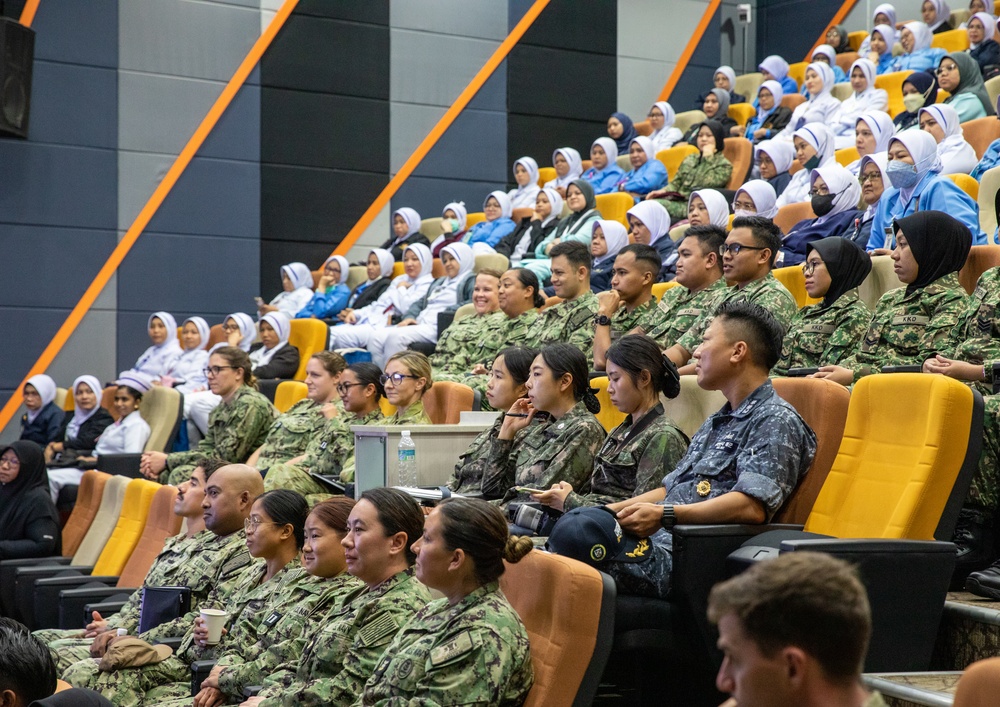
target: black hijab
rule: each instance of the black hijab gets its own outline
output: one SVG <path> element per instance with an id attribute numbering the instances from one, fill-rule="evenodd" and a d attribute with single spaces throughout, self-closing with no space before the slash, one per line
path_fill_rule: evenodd
<path id="1" fill-rule="evenodd" d="M 811 250 L 816 250 L 823 260 L 831 279 L 831 285 L 823 299 L 823 307 L 830 306 L 845 293 L 859 286 L 872 270 L 871 257 L 855 242 L 839 236 L 822 238 L 807 245 L 806 257 Z"/>
<path id="2" fill-rule="evenodd" d="M 699 125 L 696 133 L 696 137 L 702 126 L 708 127 L 714 135 L 716 144 L 716 152 L 721 154 L 724 151 L 725 145 L 724 141 L 725 137 L 725 133 L 722 125 L 720 122 L 713 119 L 708 119 Z M 701 157 L 700 152 L 699 154 L 699 160 Z"/>
<path id="3" fill-rule="evenodd" d="M 961 269 L 965 264 L 972 245 L 972 237 L 968 227 L 953 217 L 943 212 L 930 210 L 917 212 L 909 216 L 893 221 L 893 233 L 895 238 L 902 230 L 919 268 L 916 280 L 906 286 L 907 295 L 925 287 L 943 276 Z"/>
<path id="4" fill-rule="evenodd" d="M 42 448 L 35 442 L 27 440 L 18 440 L 0 450 L 0 456 L 12 449 L 20 462 L 18 475 L 11 483 L 0 485 L 0 540 L 13 540 L 22 539 L 24 516 L 34 505 L 24 503 L 25 496 L 34 489 L 42 489 L 45 497 L 49 502 L 54 517 L 57 517 L 55 507 L 51 503 L 48 480 Z"/>

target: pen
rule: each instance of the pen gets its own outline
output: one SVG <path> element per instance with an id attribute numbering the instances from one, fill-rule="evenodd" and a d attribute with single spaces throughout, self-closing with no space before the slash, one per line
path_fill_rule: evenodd
<path id="1" fill-rule="evenodd" d="M 509 417 L 520 418 L 527 418 L 529 414 L 515 413 L 505 413 L 505 416 Z"/>

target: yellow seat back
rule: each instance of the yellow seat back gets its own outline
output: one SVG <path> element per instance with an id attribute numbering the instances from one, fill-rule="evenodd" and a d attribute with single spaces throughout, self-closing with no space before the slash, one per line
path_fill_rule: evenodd
<path id="1" fill-rule="evenodd" d="M 300 354 L 300 364 L 295 376 L 295 380 L 304 380 L 306 367 L 313 354 L 326 349 L 328 334 L 328 324 L 318 319 L 303 319 L 291 319 L 288 343 L 298 349 Z"/>
<path id="2" fill-rule="evenodd" d="M 615 193 L 603 194 L 595 196 L 596 207 L 604 220 L 616 221 L 628 228 L 628 224 L 626 216 L 628 209 L 635 205 L 634 199 L 626 193 L 616 192 Z"/>
<path id="3" fill-rule="evenodd" d="M 956 173 L 945 175 L 948 177 L 974 201 L 978 200 L 979 184 L 974 178 L 967 174 Z"/>
<path id="4" fill-rule="evenodd" d="M 655 298 L 658 301 L 662 300 L 664 293 L 671 288 L 680 285 L 675 281 L 671 281 L 669 282 L 657 283 L 652 286 L 652 293 Z"/>
<path id="5" fill-rule="evenodd" d="M 554 167 L 540 167 L 538 171 L 539 174 L 538 185 L 543 187 L 547 182 L 557 179 L 557 174 Z"/>
<path id="6" fill-rule="evenodd" d="M 810 304 L 814 304 L 821 301 L 820 299 L 811 298 L 806 291 L 805 286 L 805 278 L 801 266 L 797 265 L 773 269 L 772 272 L 775 278 L 788 289 L 794 297 L 799 308 L 803 307 Z"/>
<path id="7" fill-rule="evenodd" d="M 931 47 L 943 49 L 948 53 L 964 51 L 970 49 L 970 44 L 967 31 L 964 29 L 957 29 L 943 32 L 932 35 Z"/>
<path id="8" fill-rule="evenodd" d="M 902 374 L 869 375 L 853 387 L 843 438 L 836 458 L 805 525 L 806 531 L 842 538 L 884 538 L 932 540 L 966 456 L 975 398 L 968 386 L 942 375 Z"/>
<path id="9" fill-rule="evenodd" d="M 609 379 L 605 376 L 592 379 L 591 386 L 597 389 L 596 396 L 601 405 L 601 410 L 595 416 L 607 432 L 611 431 L 625 420 L 626 414 L 619 411 L 612 403 L 608 391 Z"/>
<path id="10" fill-rule="evenodd" d="M 306 384 L 300 381 L 288 381 L 286 380 L 279 383 L 275 391 L 274 405 L 279 413 L 287 412 L 293 405 L 306 397 L 308 392 Z"/>
<path id="11" fill-rule="evenodd" d="M 855 161 L 859 160 L 860 156 L 856 147 L 847 147 L 835 151 L 835 158 L 839 165 L 846 167 Z"/>
<path id="12" fill-rule="evenodd" d="M 687 156 L 698 153 L 698 147 L 685 143 L 656 152 L 656 157 L 665 167 L 667 171 L 669 180 L 674 178 L 681 163 Z"/>
<path id="13" fill-rule="evenodd" d="M 796 83 L 798 87 L 801 87 L 804 81 L 806 70 L 810 62 L 804 61 L 789 64 L 788 77 L 792 78 Z"/>
<path id="14" fill-rule="evenodd" d="M 156 493 L 162 487 L 158 483 L 145 479 L 132 479 L 127 485 L 123 504 L 117 523 L 100 556 L 94 566 L 93 576 L 109 575 L 114 576 L 119 575 L 127 562 L 140 538 L 144 529 L 150 506 Z"/>
<path id="15" fill-rule="evenodd" d="M 894 117 L 905 110 L 905 106 L 902 100 L 902 85 L 908 75 L 914 73 L 908 70 L 907 71 L 891 72 L 877 76 L 875 80 L 875 88 L 886 90 L 888 95 L 888 106 L 887 111 L 890 116 Z"/>
<path id="16" fill-rule="evenodd" d="M 848 34 L 849 45 L 854 52 L 858 51 L 865 38 L 867 37 L 869 33 L 863 30 L 850 32 Z"/>
<path id="17" fill-rule="evenodd" d="M 754 117 L 757 111 L 751 103 L 741 103 L 737 104 L 731 104 L 728 109 L 728 115 L 739 125 L 745 128 L 750 119 Z"/>
<path id="18" fill-rule="evenodd" d="M 396 410 L 395 406 L 389 402 L 387 398 L 383 396 L 379 401 L 380 408 L 383 414 L 386 418 L 390 417 L 395 414 Z"/>

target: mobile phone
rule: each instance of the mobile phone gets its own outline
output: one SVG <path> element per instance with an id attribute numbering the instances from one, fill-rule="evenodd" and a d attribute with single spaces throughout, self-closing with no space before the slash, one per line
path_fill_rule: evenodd
<path id="1" fill-rule="evenodd" d="M 805 377 L 817 373 L 820 369 L 817 367 L 802 367 L 798 368 L 792 368 L 787 371 L 787 377 Z"/>
<path id="2" fill-rule="evenodd" d="M 261 306 L 265 304 L 264 299 L 259 296 L 258 296 L 254 298 L 255 302 L 258 306 Z"/>
<path id="3" fill-rule="evenodd" d="M 922 373 L 922 364 L 910 364 L 908 365 L 885 366 L 880 369 L 882 373 Z"/>

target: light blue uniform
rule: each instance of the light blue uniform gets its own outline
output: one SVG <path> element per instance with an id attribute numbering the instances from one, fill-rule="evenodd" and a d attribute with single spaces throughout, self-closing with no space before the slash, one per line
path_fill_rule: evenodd
<path id="1" fill-rule="evenodd" d="M 872 225 L 871 233 L 867 246 L 868 252 L 878 248 L 894 248 L 895 241 L 892 231 L 892 221 L 919 211 L 937 210 L 949 214 L 967 226 L 972 234 L 974 245 L 987 245 L 986 235 L 979 228 L 978 204 L 948 178 L 935 173 L 927 173 L 911 194 L 909 200 L 904 202 L 898 189 L 890 188 L 885 191 L 878 203 Z"/>

